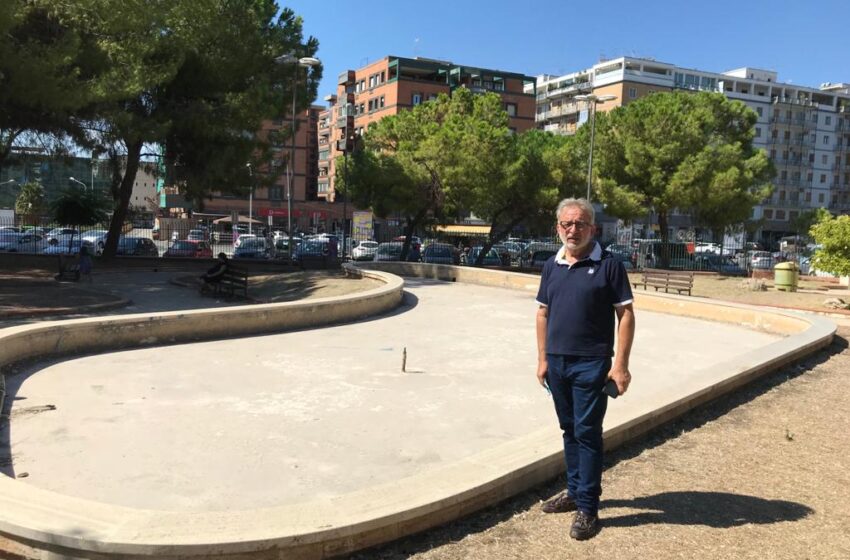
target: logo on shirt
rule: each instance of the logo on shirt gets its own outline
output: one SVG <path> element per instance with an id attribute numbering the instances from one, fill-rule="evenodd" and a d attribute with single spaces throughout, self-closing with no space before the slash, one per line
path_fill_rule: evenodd
<path id="1" fill-rule="evenodd" d="M 595 272 L 595 269 L 592 267 L 591 266 L 588 270 L 588 274 L 591 275 Z"/>

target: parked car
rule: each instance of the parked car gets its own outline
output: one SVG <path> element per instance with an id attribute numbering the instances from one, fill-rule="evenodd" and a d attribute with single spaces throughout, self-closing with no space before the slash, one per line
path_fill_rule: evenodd
<path id="1" fill-rule="evenodd" d="M 425 247 L 422 253 L 422 262 L 430 264 L 440 264 L 455 265 L 460 264 L 460 258 L 456 248 L 450 244 L 440 243 L 431 243 Z"/>
<path id="2" fill-rule="evenodd" d="M 411 240 L 410 245 L 412 249 L 415 249 L 417 253 L 421 253 L 422 247 L 422 243 L 421 239 L 417 236 L 411 236 Z M 393 238 L 392 242 L 398 242 L 402 243 L 406 240 L 406 236 L 403 235 Z"/>
<path id="3" fill-rule="evenodd" d="M 45 236 L 48 244 L 52 246 L 64 241 L 67 246 L 69 240 L 72 238 L 79 239 L 80 235 L 80 232 L 72 228 L 54 228 Z"/>
<path id="4" fill-rule="evenodd" d="M 526 248 L 523 254 L 520 266 L 524 268 L 530 268 L 536 270 L 542 270 L 544 262 L 557 253 L 560 249 L 561 245 L 549 242 L 532 242 Z"/>
<path id="5" fill-rule="evenodd" d="M 201 229 L 193 229 L 188 232 L 186 239 L 190 241 L 207 241 L 207 234 L 205 230 Z"/>
<path id="6" fill-rule="evenodd" d="M 143 237 L 120 237 L 115 255 L 134 256 L 148 256 L 159 257 L 159 252 L 157 246 L 151 239 Z"/>
<path id="7" fill-rule="evenodd" d="M 774 265 L 774 259 L 772 253 L 765 251 L 754 251 L 750 254 L 749 263 L 749 267 L 752 269 L 772 269 Z"/>
<path id="8" fill-rule="evenodd" d="M 295 246 L 293 252 L 293 262 L 299 262 L 305 259 L 318 258 L 326 258 L 332 255 L 331 241 L 327 238 L 319 238 L 318 237 L 303 240 Z"/>
<path id="9" fill-rule="evenodd" d="M 213 258 L 213 252 L 209 244 L 204 241 L 199 241 L 181 240 L 175 242 L 167 249 L 163 255 L 165 257 L 177 257 L 200 258 Z"/>
<path id="10" fill-rule="evenodd" d="M 246 233 L 244 234 L 239 234 L 234 243 L 234 248 L 238 248 L 241 244 L 249 240 L 256 239 L 259 237 L 255 234 L 250 234 Z"/>
<path id="11" fill-rule="evenodd" d="M 377 247 L 373 261 L 400 261 L 403 246 L 403 242 L 386 242 L 381 244 Z M 412 262 L 418 262 L 422 256 L 413 244 L 411 244 L 408 255 L 407 261 Z"/>
<path id="12" fill-rule="evenodd" d="M 729 256 L 722 256 L 708 253 L 695 256 L 693 262 L 693 269 L 698 270 L 716 272 L 724 275 L 739 276 L 744 276 L 748 272 L 743 268 Z"/>
<path id="13" fill-rule="evenodd" d="M 95 249 L 96 254 L 101 254 L 106 243 L 108 232 L 107 230 L 99 229 L 87 231 L 81 234 L 81 238 L 85 241 L 90 242 Z"/>
<path id="14" fill-rule="evenodd" d="M 525 245 L 517 241 L 507 241 L 503 244 L 509 254 L 512 263 L 519 263 Z"/>
<path id="15" fill-rule="evenodd" d="M 67 255 L 75 255 L 79 254 L 81 246 L 86 245 L 90 252 L 94 253 L 94 248 L 90 242 L 81 240 L 80 238 L 76 238 L 69 242 L 65 241 L 54 245 L 50 245 L 42 251 L 42 254 L 53 255 L 58 255 L 62 254 Z"/>
<path id="16" fill-rule="evenodd" d="M 21 229 L 17 227 L 13 226 L 0 226 L 0 233 L 20 233 Z"/>
<path id="17" fill-rule="evenodd" d="M 502 266 L 502 258 L 495 249 L 491 248 L 484 257 L 481 266 Z M 483 249 L 483 246 L 473 246 L 470 250 L 467 256 L 466 263 L 469 266 L 478 266 L 476 262 Z"/>
<path id="18" fill-rule="evenodd" d="M 43 236 L 29 233 L 14 233 L 2 231 L 0 234 L 0 251 L 24 253 L 40 253 L 45 248 L 46 244 Z"/>
<path id="19" fill-rule="evenodd" d="M 373 260 L 376 251 L 379 245 L 379 242 L 366 240 L 358 243 L 352 250 L 352 259 L 356 261 Z"/>
<path id="20" fill-rule="evenodd" d="M 234 249 L 233 258 L 265 259 L 269 259 L 270 255 L 269 247 L 264 238 L 254 236 L 243 240 L 240 235 L 240 244 Z"/>

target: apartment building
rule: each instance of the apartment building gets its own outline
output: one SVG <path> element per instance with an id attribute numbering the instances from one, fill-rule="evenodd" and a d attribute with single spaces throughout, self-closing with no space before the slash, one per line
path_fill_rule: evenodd
<path id="1" fill-rule="evenodd" d="M 571 134 L 588 119 L 588 103 L 576 99 L 577 95 L 592 93 L 598 96 L 613 95 L 615 99 L 598 105 L 597 110 L 608 111 L 651 93 L 662 91 L 702 91 L 721 92 L 729 98 L 743 102 L 757 113 L 754 145 L 767 151 L 777 170 L 772 197 L 754 209 L 753 220 L 764 220 L 760 236 L 769 242 L 792 231 L 793 220 L 804 210 L 823 207 L 835 214 L 850 213 L 850 85 L 826 83 L 817 88 L 779 82 L 777 72 L 746 67 L 720 73 L 685 68 L 650 59 L 623 57 L 601 62 L 587 69 L 560 76 L 540 75 L 536 84 L 536 117 L 538 127 L 556 133 Z M 690 228 L 689 216 L 673 216 L 672 228 Z"/>
<path id="2" fill-rule="evenodd" d="M 394 56 L 389 56 L 356 70 L 349 70 L 340 74 L 336 94 L 325 98 L 329 105 L 319 116 L 319 163 L 318 196 L 330 201 L 335 199 L 334 182 L 336 158 L 342 154 L 338 149 L 338 141 L 342 139 L 347 120 L 352 117 L 355 131 L 362 134 L 371 123 L 436 98 L 441 93 L 449 94 L 458 87 L 465 87 L 478 93 L 494 92 L 500 95 L 510 119 L 509 127 L 516 132 L 522 132 L 535 127 L 535 78 L 517 73 L 458 65 L 451 62 L 418 57 L 413 59 Z"/>
<path id="3" fill-rule="evenodd" d="M 320 113 L 324 111 L 324 106 L 313 105 L 297 116 L 292 201 L 292 214 L 293 228 L 305 232 L 330 230 L 342 216 L 341 210 L 334 208 L 318 195 L 318 125 Z M 255 172 L 260 176 L 273 172 L 276 177 L 272 186 L 256 186 L 251 196 L 237 196 L 215 193 L 205 201 L 203 214 L 213 216 L 229 215 L 233 210 L 247 216 L 250 212 L 254 218 L 266 223 L 270 216 L 274 226 L 285 228 L 288 220 L 287 183 L 287 164 L 292 148 L 291 140 L 284 133 L 282 141 L 272 144 L 274 156 L 269 168 L 260 169 Z M 268 140 L 270 133 L 289 129 L 290 119 L 282 118 L 263 122 L 259 135 Z"/>

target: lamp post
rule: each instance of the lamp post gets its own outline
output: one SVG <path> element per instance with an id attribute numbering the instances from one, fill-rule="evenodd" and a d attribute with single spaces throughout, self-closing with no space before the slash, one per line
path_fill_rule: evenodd
<path id="1" fill-rule="evenodd" d="M 251 234 L 252 232 L 253 215 L 252 210 L 253 204 L 252 204 L 254 185 L 252 166 L 250 162 L 245 164 L 248 170 L 250 180 L 249 203 L 249 212 L 248 233 Z"/>
<path id="2" fill-rule="evenodd" d="M 575 100 L 586 101 L 588 104 L 590 114 L 591 128 L 587 182 L 587 193 L 586 198 L 589 203 L 591 199 L 592 173 L 595 130 L 595 119 L 596 105 L 617 98 L 613 95 L 606 95 L 598 96 L 594 94 L 576 95 Z"/>
<path id="3" fill-rule="evenodd" d="M 307 57 L 297 58 L 294 54 L 290 53 L 279 56 L 275 59 L 275 63 L 280 64 L 297 64 L 293 79 L 293 87 L 291 123 L 292 141 L 290 148 L 290 155 L 288 163 L 287 200 L 287 228 L 289 240 L 288 247 L 288 257 L 290 264 L 292 260 L 293 244 L 292 217 L 292 202 L 294 182 L 295 166 L 296 120 L 296 106 L 299 68 L 308 68 L 321 64 L 320 60 L 312 57 Z"/>
<path id="4" fill-rule="evenodd" d="M 73 177 L 69 177 L 69 180 L 73 182 L 77 183 L 81 185 L 85 188 L 88 189 L 89 186 L 85 183 Z"/>

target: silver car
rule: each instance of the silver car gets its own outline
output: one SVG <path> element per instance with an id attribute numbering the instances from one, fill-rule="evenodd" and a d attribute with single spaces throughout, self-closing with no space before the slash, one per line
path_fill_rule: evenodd
<path id="1" fill-rule="evenodd" d="M 18 233 L 14 234 L 3 234 L 0 238 L 0 251 L 24 253 L 40 253 L 46 246 L 46 240 L 40 235 L 28 233 Z"/>

